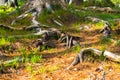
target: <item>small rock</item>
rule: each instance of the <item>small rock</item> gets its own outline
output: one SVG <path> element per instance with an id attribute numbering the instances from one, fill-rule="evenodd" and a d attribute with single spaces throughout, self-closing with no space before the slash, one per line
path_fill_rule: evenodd
<path id="1" fill-rule="evenodd" d="M 81 26 L 79 29 L 82 30 L 89 30 L 90 28 L 90 26 L 86 25 Z"/>
<path id="2" fill-rule="evenodd" d="M 78 71 L 78 69 L 76 68 L 72 69 L 75 71 Z"/>

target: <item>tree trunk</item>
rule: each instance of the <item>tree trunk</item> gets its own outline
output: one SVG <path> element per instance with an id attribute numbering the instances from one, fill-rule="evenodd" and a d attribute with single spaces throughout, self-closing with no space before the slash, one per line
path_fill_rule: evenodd
<path id="1" fill-rule="evenodd" d="M 5 0 L 0 0 L 0 6 L 5 4 Z"/>

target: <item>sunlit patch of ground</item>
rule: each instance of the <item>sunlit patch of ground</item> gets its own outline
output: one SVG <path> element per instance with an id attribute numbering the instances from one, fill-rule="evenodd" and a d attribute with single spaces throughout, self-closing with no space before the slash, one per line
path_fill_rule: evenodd
<path id="1" fill-rule="evenodd" d="M 65 48 L 64 44 L 61 44 L 56 47 L 58 48 L 52 49 L 44 50 L 41 52 L 38 53 L 43 55 L 43 61 L 40 63 L 35 64 L 31 64 L 32 66 L 33 67 L 29 66 L 26 68 L 22 68 L 15 70 L 14 69 L 10 71 L 9 72 L 11 73 L 0 74 L 0 80 L 94 80 L 97 76 L 97 78 L 101 78 L 102 76 L 102 72 L 96 72 L 95 70 L 101 66 L 102 63 L 103 65 L 103 69 L 105 72 L 105 74 L 106 80 L 119 80 L 120 78 L 120 64 L 118 63 L 113 62 L 108 60 L 102 61 L 98 61 L 98 62 L 94 60 L 94 62 L 90 61 L 81 63 L 73 67 L 69 70 L 66 70 L 66 69 L 71 63 L 74 59 L 77 54 L 76 53 L 74 50 Z M 96 48 L 102 50 L 102 48 L 106 48 L 106 50 L 109 50 L 113 52 L 118 53 L 120 52 L 120 50 L 118 46 L 111 45 L 112 43 L 111 41 L 111 44 L 101 44 L 99 43 L 100 41 L 101 34 L 99 34 L 99 29 L 89 29 L 91 30 L 80 31 L 82 32 L 77 32 L 73 35 L 76 35 L 81 38 L 80 42 L 81 48 L 90 47 Z M 30 40 L 25 41 L 27 42 L 22 41 L 21 43 L 24 43 L 24 46 L 29 46 L 28 42 L 30 42 Z M 13 56 L 15 56 L 14 53 L 10 55 Z"/>

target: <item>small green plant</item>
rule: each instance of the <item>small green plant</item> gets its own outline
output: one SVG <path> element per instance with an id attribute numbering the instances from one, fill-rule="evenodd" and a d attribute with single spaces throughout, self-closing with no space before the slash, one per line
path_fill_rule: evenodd
<path id="1" fill-rule="evenodd" d="M 12 11 L 15 10 L 14 8 L 5 6 L 3 5 L 4 6 L 0 6 L 0 14 L 4 14 L 2 13 L 7 14 Z"/>
<path id="2" fill-rule="evenodd" d="M 40 62 L 42 60 L 42 56 L 40 55 L 33 55 L 31 58 L 30 62 L 35 63 Z"/>
<path id="3" fill-rule="evenodd" d="M 6 39 L 4 38 L 1 38 L 0 41 L 0 46 L 7 45 L 11 43 Z"/>
<path id="4" fill-rule="evenodd" d="M 106 50 L 106 46 L 105 45 L 101 47 L 102 52 L 104 52 Z"/>
<path id="5" fill-rule="evenodd" d="M 55 65 L 48 67 L 48 72 L 52 72 L 51 73 L 59 69 L 59 66 Z"/>
<path id="6" fill-rule="evenodd" d="M 9 60 L 4 62 L 3 66 L 0 66 L 0 71 L 7 68 L 11 67 L 12 68 L 18 68 L 20 63 L 22 64 L 27 63 L 36 63 L 41 61 L 42 59 L 42 55 L 38 55 L 37 56 L 36 51 L 30 51 L 27 55 L 27 52 L 25 48 L 22 48 L 21 51 L 21 56 L 17 57 L 13 58 L 15 59 Z M 26 68 L 31 70 L 29 65 L 28 67 Z"/>
<path id="7" fill-rule="evenodd" d="M 27 52 L 26 48 L 22 47 L 20 51 L 22 59 L 22 63 L 24 63 L 26 61 L 27 57 L 27 53 L 26 50 Z"/>
<path id="8" fill-rule="evenodd" d="M 31 65 L 27 65 L 26 68 L 27 71 L 32 72 L 32 66 Z"/>
<path id="9" fill-rule="evenodd" d="M 23 48 L 19 51 L 21 51 L 22 62 L 25 63 L 29 62 L 34 63 L 40 62 L 42 59 L 42 55 L 37 55 L 36 52 L 37 54 L 37 49 L 36 51 L 32 51 L 28 52 L 27 51 L 25 48 Z M 27 55 L 27 53 L 28 53 L 28 54 Z"/>
<path id="10" fill-rule="evenodd" d="M 74 47 L 74 51 L 75 53 L 79 53 L 81 49 L 82 48 L 78 45 Z"/>
<path id="11" fill-rule="evenodd" d="M 50 72 L 51 73 L 59 69 L 60 67 L 56 65 L 51 65 L 53 66 L 46 66 L 48 67 L 44 66 L 40 67 L 39 72 L 43 74 L 47 72 Z"/>
<path id="12" fill-rule="evenodd" d="M 10 67 L 13 68 L 18 68 L 19 66 L 19 58 L 17 57 L 12 60 L 8 61 L 3 65 L 5 69 L 6 68 Z"/>
<path id="13" fill-rule="evenodd" d="M 42 51 L 46 49 L 47 47 L 43 45 L 41 46 L 39 46 L 39 51 Z"/>
<path id="14" fill-rule="evenodd" d="M 43 74 L 47 72 L 47 67 L 44 66 L 40 68 L 39 71 L 39 72 Z"/>
<path id="15" fill-rule="evenodd" d="M 29 62 L 34 63 L 40 62 L 42 59 L 42 55 L 37 55 L 37 50 L 35 51 L 31 51 L 30 54 L 27 55 L 28 59 L 29 57 Z"/>
<path id="16" fill-rule="evenodd" d="M 14 68 L 18 68 L 19 66 L 19 59 L 18 58 L 14 58 L 14 60 L 11 64 L 11 67 Z"/>
<path id="17" fill-rule="evenodd" d="M 120 4 L 120 0 L 110 0 L 115 4 Z"/>
<path id="18" fill-rule="evenodd" d="M 100 38 L 100 44 L 107 44 L 111 42 L 110 38 L 105 37 L 101 37 L 103 38 Z"/>
<path id="19" fill-rule="evenodd" d="M 117 46 L 120 46 L 120 40 L 116 40 L 118 41 L 114 44 Z"/>
<path id="20" fill-rule="evenodd" d="M 99 22 L 95 24 L 95 29 L 102 29 L 100 28 L 104 26 L 104 23 L 103 22 Z"/>
<path id="21" fill-rule="evenodd" d="M 104 57 L 104 53 L 106 49 L 106 47 L 104 45 L 102 48 L 102 54 L 100 56 L 100 60 L 102 60 L 102 61 L 106 59 L 105 55 Z"/>

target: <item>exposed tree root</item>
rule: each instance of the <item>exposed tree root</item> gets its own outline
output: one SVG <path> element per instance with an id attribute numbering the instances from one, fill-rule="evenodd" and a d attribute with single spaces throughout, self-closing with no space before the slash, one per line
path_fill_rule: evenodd
<path id="1" fill-rule="evenodd" d="M 93 22 L 107 22 L 109 21 L 105 21 L 101 19 L 95 17 L 89 16 L 87 16 L 86 19 L 91 20 Z"/>
<path id="2" fill-rule="evenodd" d="M 101 12 L 105 12 L 105 11 L 109 13 L 120 13 L 120 11 L 118 10 L 113 10 L 112 8 L 108 7 L 102 7 L 90 6 L 92 7 L 81 8 L 84 10 L 89 10 L 90 9 Z"/>
<path id="3" fill-rule="evenodd" d="M 103 37 L 110 37 L 111 33 L 112 35 L 112 30 L 111 26 L 109 22 L 95 17 L 94 17 L 89 16 L 85 18 L 88 19 L 92 21 L 93 22 L 103 22 L 104 24 L 103 30 L 102 28 L 100 31 L 100 33 L 103 33 Z"/>
<path id="4" fill-rule="evenodd" d="M 0 28 L 4 28 L 10 30 L 33 30 L 37 28 L 44 27 L 45 28 L 49 28 L 49 26 L 45 25 L 36 25 L 36 24 L 28 26 L 29 27 L 18 28 L 14 28 L 14 27 L 2 24 L 0 24 Z"/>
<path id="5" fill-rule="evenodd" d="M 85 48 L 81 50 L 79 54 L 78 52 L 78 54 L 75 58 L 71 65 L 67 67 L 67 71 L 68 70 L 73 66 L 77 65 L 80 61 L 81 64 L 84 60 L 83 57 L 84 59 L 84 55 L 86 51 L 90 51 L 99 56 L 103 55 L 104 56 L 109 59 L 116 62 L 120 62 L 120 55 L 116 54 L 106 50 L 104 52 L 94 48 Z"/>
<path id="6" fill-rule="evenodd" d="M 0 28 L 3 28 L 11 30 L 23 30 L 23 28 L 16 28 L 9 26 L 1 24 L 0 23 Z"/>

